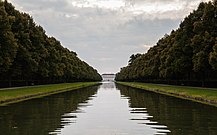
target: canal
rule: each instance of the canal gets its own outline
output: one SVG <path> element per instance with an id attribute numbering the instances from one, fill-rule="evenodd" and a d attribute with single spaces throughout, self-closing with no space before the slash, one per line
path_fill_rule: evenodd
<path id="1" fill-rule="evenodd" d="M 50 134 L 57 135 L 206 135 L 217 135 L 217 107 L 214 107 L 180 99 L 128 87 L 116 84 L 112 82 L 104 82 L 102 85 L 90 87 L 54 95 L 42 98 L 34 99 L 6 106 L 0 107 L 0 134 L 7 135 L 46 135 Z"/>

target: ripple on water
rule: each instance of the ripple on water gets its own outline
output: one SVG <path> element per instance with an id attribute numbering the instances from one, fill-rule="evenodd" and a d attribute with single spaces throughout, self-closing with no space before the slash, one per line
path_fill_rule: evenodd
<path id="1" fill-rule="evenodd" d="M 147 126 L 155 130 L 156 130 L 157 134 L 156 132 L 155 135 L 165 135 L 170 132 L 170 131 L 166 125 L 162 125 L 160 124 L 156 121 L 153 121 L 149 118 L 153 118 L 153 116 L 150 116 L 148 113 L 147 108 L 130 108 L 130 110 L 129 110 L 132 116 L 131 117 L 133 118 L 129 119 L 138 123 L 136 124 L 139 124 Z"/>

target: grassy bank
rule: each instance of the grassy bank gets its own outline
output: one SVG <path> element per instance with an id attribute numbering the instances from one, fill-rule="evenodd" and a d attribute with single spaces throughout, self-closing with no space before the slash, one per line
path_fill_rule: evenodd
<path id="1" fill-rule="evenodd" d="M 12 88 L 0 89 L 0 105 L 5 105 L 10 103 L 19 102 L 25 100 L 31 99 L 33 98 L 37 98 L 49 95 L 63 92 L 77 89 L 94 85 L 99 84 L 96 82 L 81 82 L 77 83 L 66 83 L 60 84 L 42 85 L 38 86 L 22 87 Z"/>
<path id="2" fill-rule="evenodd" d="M 164 94 L 180 98 L 182 98 L 199 102 L 206 104 L 217 106 L 217 88 L 201 88 L 195 87 L 177 86 L 170 85 L 152 84 L 147 83 L 129 82 L 118 82 L 116 83 L 120 84 L 136 88 L 143 89 L 148 91 L 152 91 L 158 93 Z"/>

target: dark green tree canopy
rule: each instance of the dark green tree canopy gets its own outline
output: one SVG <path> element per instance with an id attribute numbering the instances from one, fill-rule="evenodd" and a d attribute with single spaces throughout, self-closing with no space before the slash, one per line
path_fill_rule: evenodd
<path id="1" fill-rule="evenodd" d="M 131 55 L 129 63 L 127 67 L 122 68 L 120 72 L 116 76 L 116 80 L 127 81 L 149 81 L 162 80 L 166 81 L 173 80 L 196 81 L 217 81 L 217 29 L 217 1 L 213 0 L 212 2 L 200 3 L 198 9 L 193 11 L 190 15 L 185 18 L 177 30 L 173 30 L 170 34 L 165 36 L 157 42 L 157 44 L 148 50 L 146 54 L 139 55 L 139 59 L 136 55 Z"/>
<path id="2" fill-rule="evenodd" d="M 41 83 L 49 83 L 83 81 L 97 81 L 101 80 L 101 77 L 95 69 L 83 61 L 78 58 L 76 53 L 67 49 L 62 46 L 60 42 L 53 37 L 48 37 L 45 32 L 43 28 L 35 23 L 32 17 L 28 14 L 17 11 L 12 4 L 5 1 L 0 1 L 0 81 L 10 81 L 14 80 L 21 81 L 29 81 Z"/>

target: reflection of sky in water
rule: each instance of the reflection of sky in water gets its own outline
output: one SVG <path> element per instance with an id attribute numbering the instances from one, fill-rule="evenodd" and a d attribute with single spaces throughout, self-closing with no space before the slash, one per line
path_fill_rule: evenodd
<path id="1" fill-rule="evenodd" d="M 162 125 L 158 125 L 158 122 L 153 122 L 149 120 L 150 117 L 146 109 L 147 108 L 129 108 L 129 101 L 128 97 L 121 96 L 119 90 L 115 89 L 115 83 L 104 83 L 99 89 L 97 93 L 89 98 L 89 100 L 85 103 L 79 103 L 77 111 L 66 114 L 62 117 L 62 122 L 66 121 L 67 122 L 71 121 L 69 125 L 65 125 L 65 127 L 59 131 L 58 130 L 59 134 L 66 135 L 72 134 L 79 135 L 121 135 L 145 134 L 150 135 L 165 134 L 165 132 L 169 132 L 166 126 Z"/>
<path id="2" fill-rule="evenodd" d="M 132 115 L 132 119 L 131 120 L 135 121 L 135 122 L 144 126 L 147 126 L 151 128 L 156 130 L 158 132 L 154 134 L 156 135 L 160 135 L 160 134 L 164 135 L 168 133 L 169 132 L 170 132 L 167 127 L 167 126 L 159 124 L 159 123 L 154 121 L 148 120 L 154 116 L 150 116 L 148 113 L 146 108 L 131 108 L 130 111 Z"/>
<path id="3" fill-rule="evenodd" d="M 114 90 L 115 88 L 115 84 L 113 82 L 107 81 L 102 82 L 103 85 L 100 86 L 100 88 L 108 90 Z"/>
<path id="4" fill-rule="evenodd" d="M 217 127 L 217 108 L 210 106 L 171 97 L 141 90 L 131 88 L 120 85 L 114 85 L 114 83 L 104 83 L 100 86 L 95 86 L 49 96 L 42 98 L 34 99 L 2 107 L 0 107 L 0 134 L 7 135 L 43 135 L 47 134 L 76 135 L 121 135 L 125 134 L 134 135 L 154 135 L 170 134 L 177 135 L 216 135 Z"/>

